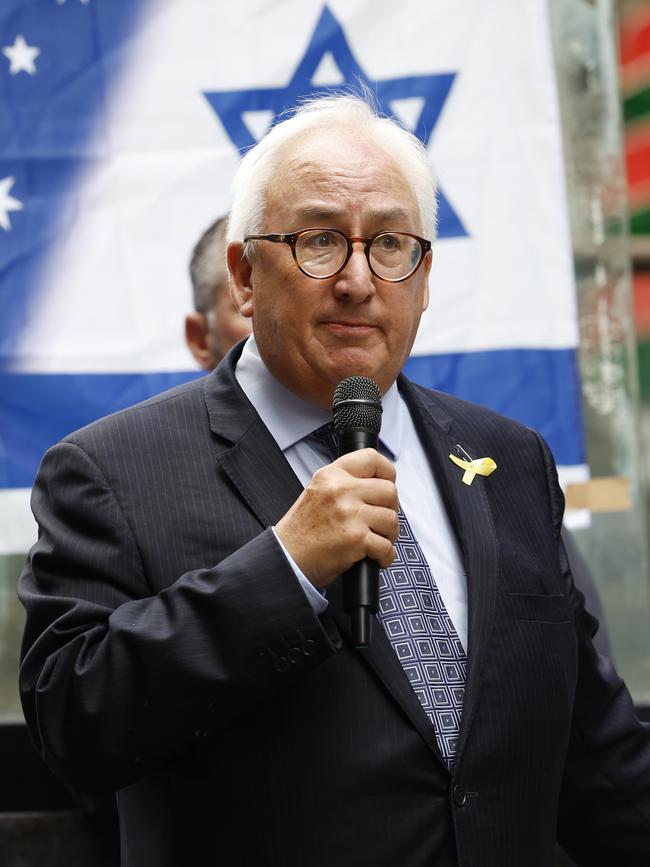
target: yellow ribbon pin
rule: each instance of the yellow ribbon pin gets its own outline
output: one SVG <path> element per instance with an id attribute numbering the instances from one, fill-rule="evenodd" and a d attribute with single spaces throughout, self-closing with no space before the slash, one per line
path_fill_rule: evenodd
<path id="1" fill-rule="evenodd" d="M 451 461 L 465 471 L 462 478 L 462 482 L 467 485 L 471 485 L 476 475 L 487 477 L 497 468 L 495 461 L 488 457 L 479 458 L 474 460 L 468 461 L 463 460 L 451 454 L 449 456 Z"/>

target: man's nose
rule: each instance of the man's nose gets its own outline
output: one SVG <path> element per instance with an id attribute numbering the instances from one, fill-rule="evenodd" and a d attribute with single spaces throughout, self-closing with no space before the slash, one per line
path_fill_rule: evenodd
<path id="1" fill-rule="evenodd" d="M 374 295 L 376 290 L 365 252 L 363 241 L 353 241 L 353 251 L 343 270 L 335 277 L 334 292 L 337 297 L 346 298 L 357 303 L 361 302 Z"/>

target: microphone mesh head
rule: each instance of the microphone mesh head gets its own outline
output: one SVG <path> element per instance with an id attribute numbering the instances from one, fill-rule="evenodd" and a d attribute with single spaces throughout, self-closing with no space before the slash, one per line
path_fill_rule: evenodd
<path id="1" fill-rule="evenodd" d="M 345 429 L 352 428 L 364 428 L 376 433 L 380 433 L 382 408 L 380 391 L 376 383 L 371 378 L 360 376 L 351 376 L 341 381 L 337 386 L 334 394 L 332 407 L 335 430 L 339 433 Z"/>

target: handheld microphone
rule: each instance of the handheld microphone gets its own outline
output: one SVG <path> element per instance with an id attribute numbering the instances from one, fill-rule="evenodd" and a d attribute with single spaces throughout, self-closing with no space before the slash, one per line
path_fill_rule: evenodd
<path id="1" fill-rule="evenodd" d="M 335 389 L 332 407 L 334 426 L 339 440 L 339 456 L 365 448 L 378 448 L 382 409 L 381 396 L 378 386 L 371 378 L 360 376 L 351 376 L 341 381 Z M 353 644 L 357 647 L 365 647 L 369 645 L 372 635 L 372 615 L 377 613 L 379 605 L 379 563 L 369 558 L 363 558 L 342 575 L 344 610 L 350 615 Z"/>

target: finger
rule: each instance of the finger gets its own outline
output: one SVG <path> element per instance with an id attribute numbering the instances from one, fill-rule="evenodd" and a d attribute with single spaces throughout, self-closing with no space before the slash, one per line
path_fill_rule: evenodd
<path id="1" fill-rule="evenodd" d="M 373 478 L 371 479 L 361 479 L 355 480 L 353 490 L 357 497 L 365 503 L 374 506 L 380 506 L 398 512 L 399 506 L 397 488 L 393 482 L 383 479 Z"/>
<path id="2" fill-rule="evenodd" d="M 337 459 L 333 465 L 345 470 L 358 478 L 380 478 L 395 482 L 396 472 L 393 463 L 374 449 L 363 449 L 358 451 L 352 452 Z"/>
<path id="3" fill-rule="evenodd" d="M 369 531 L 366 547 L 368 557 L 378 562 L 380 568 L 384 569 L 390 566 L 396 557 L 396 549 L 389 539 Z"/>
<path id="4" fill-rule="evenodd" d="M 371 531 L 376 534 L 384 537 L 394 544 L 399 536 L 399 519 L 396 511 L 390 508 L 384 508 L 373 506 L 366 506 L 361 516 Z"/>

